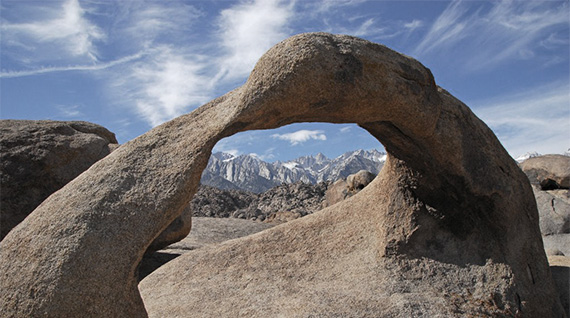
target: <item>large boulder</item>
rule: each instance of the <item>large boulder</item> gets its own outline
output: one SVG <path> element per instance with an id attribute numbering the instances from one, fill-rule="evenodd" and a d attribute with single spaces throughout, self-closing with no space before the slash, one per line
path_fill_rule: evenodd
<path id="1" fill-rule="evenodd" d="M 570 191 L 562 189 L 545 191 L 541 190 L 537 187 L 533 187 L 540 218 L 540 226 L 542 235 L 546 236 L 556 234 L 570 234 Z"/>
<path id="2" fill-rule="evenodd" d="M 353 37 L 317 33 L 297 35 L 276 45 L 260 59 L 246 84 L 184 116 L 172 120 L 127 143 L 52 195 L 0 243 L 0 311 L 9 316 L 153 317 L 198 316 L 298 317 L 303 316 L 386 316 L 392 317 L 433 316 L 479 316 L 564 317 L 564 312 L 558 299 L 541 240 L 536 204 L 528 180 L 488 127 L 461 102 L 436 85 L 430 72 L 418 62 L 385 47 Z M 296 122 L 357 123 L 382 142 L 389 154 L 386 164 L 376 179 L 358 194 L 327 209 L 247 237 L 201 248 L 180 256 L 146 277 L 137 288 L 136 268 L 149 244 L 182 210 L 197 189 L 200 177 L 216 141 L 241 131 L 274 128 Z"/>
<path id="3" fill-rule="evenodd" d="M 0 239 L 4 238 L 8 232 L 18 224 L 49 196 L 86 170 L 94 163 L 106 156 L 119 146 L 114 133 L 99 125 L 82 121 L 20 120 L 0 120 L 0 178 L 2 193 L 0 198 L 1 214 Z M 165 247 L 186 237 L 190 231 L 192 212 L 188 206 L 184 212 L 169 225 L 153 242 L 149 247 L 148 253 Z"/>
<path id="4" fill-rule="evenodd" d="M 70 181 L 88 168 L 94 163 L 107 155 L 117 147 L 118 143 L 114 134 L 103 127 L 92 123 L 77 121 L 56 121 L 44 120 L 40 121 L 24 120 L 0 120 L 0 178 L 2 193 L 0 198 L 1 216 L 0 239 L 4 238 L 9 231 L 19 223 L 50 195 L 61 188 Z"/>
<path id="5" fill-rule="evenodd" d="M 560 155 L 544 155 L 542 156 L 532 157 L 519 164 L 521 168 L 529 178 L 532 184 L 541 186 L 542 190 L 563 189 L 570 189 L 570 156 Z"/>

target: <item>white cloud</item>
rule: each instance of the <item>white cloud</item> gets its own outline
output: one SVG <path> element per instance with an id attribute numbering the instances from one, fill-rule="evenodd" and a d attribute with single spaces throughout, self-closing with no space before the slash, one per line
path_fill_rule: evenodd
<path id="1" fill-rule="evenodd" d="M 414 55 L 419 56 L 444 53 L 450 55 L 456 56 L 458 61 L 464 64 L 467 69 L 474 70 L 494 66 L 502 62 L 514 59 L 526 59 L 533 56 L 533 50 L 540 45 L 542 38 L 557 39 L 556 28 L 568 28 L 568 3 L 524 1 L 497 1 L 491 3 L 491 9 L 485 12 L 481 10 L 470 10 L 465 2 L 455 1 L 449 5 L 435 21 L 428 32 L 414 50 Z M 549 44 L 562 45 L 556 41 L 550 41 Z"/>
<path id="2" fill-rule="evenodd" d="M 348 126 L 340 128 L 340 131 L 341 133 L 345 133 L 350 132 L 352 127 L 351 126 Z"/>
<path id="3" fill-rule="evenodd" d="M 285 27 L 293 9 L 279 1 L 258 1 L 237 4 L 222 11 L 216 22 L 219 29 L 211 32 L 217 36 L 202 34 L 199 39 L 194 27 L 202 15 L 200 11 L 181 2 L 168 2 L 168 6 L 160 2 L 152 2 L 147 5 L 127 2 L 124 6 L 123 34 L 131 41 L 131 45 L 145 50 L 145 58 L 120 69 L 116 68 L 111 76 L 114 80 L 111 89 L 117 97 L 123 99 L 122 103 L 132 108 L 151 125 L 155 126 L 202 105 L 213 97 L 215 91 L 247 76 L 260 56 L 275 43 L 287 37 Z M 188 41 L 190 37 L 198 41 Z"/>
<path id="4" fill-rule="evenodd" d="M 305 142 L 309 140 L 320 140 L 324 141 L 328 139 L 322 130 L 300 130 L 292 133 L 280 134 L 272 134 L 271 137 L 277 139 L 289 141 L 292 146 L 297 145 L 301 143 Z"/>
<path id="5" fill-rule="evenodd" d="M 5 45 L 30 51 L 29 57 L 33 52 L 35 58 L 40 59 L 56 60 L 62 58 L 62 49 L 69 57 L 78 58 L 86 58 L 92 61 L 97 61 L 97 51 L 93 42 L 105 39 L 105 35 L 99 27 L 89 21 L 85 16 L 85 11 L 81 6 L 78 0 L 68 0 L 62 4 L 60 8 L 43 8 L 44 14 L 44 18 L 33 22 L 15 23 L 5 22 L 1 24 L 2 34 L 6 39 Z"/>
<path id="6" fill-rule="evenodd" d="M 568 82 L 552 84 L 506 98 L 497 98 L 487 101 L 474 102 L 474 110 L 477 115 L 488 124 L 512 156 L 516 157 L 530 151 L 536 151 L 540 153 L 561 153 L 570 147 L 570 88 Z"/>
<path id="7" fill-rule="evenodd" d="M 167 46 L 161 46 L 153 49 L 146 58 L 131 64 L 124 68 L 116 71 L 117 77 L 112 86 L 115 96 L 119 97 L 129 105 L 134 105 L 136 112 L 150 124 L 155 126 L 180 115 L 212 99 L 210 95 L 211 90 L 209 78 L 203 74 L 206 64 L 202 61 L 205 57 L 182 52 Z"/>
<path id="8" fill-rule="evenodd" d="M 242 3 L 222 11 L 218 20 L 220 40 L 225 52 L 220 58 L 220 63 L 222 68 L 219 76 L 231 79 L 248 76 L 258 59 L 270 48 L 275 44 L 288 37 L 287 23 L 293 14 L 293 5 L 276 0 L 258 0 L 251 2 Z"/>
<path id="9" fill-rule="evenodd" d="M 230 154 L 235 157 L 240 155 L 242 153 L 237 149 L 227 149 L 223 151 L 222 152 Z"/>

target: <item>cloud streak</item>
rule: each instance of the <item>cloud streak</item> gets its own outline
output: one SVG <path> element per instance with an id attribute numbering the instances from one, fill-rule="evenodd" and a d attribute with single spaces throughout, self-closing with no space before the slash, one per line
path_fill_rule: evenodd
<path id="1" fill-rule="evenodd" d="M 74 65 L 58 67 L 45 67 L 37 69 L 21 71 L 6 71 L 0 72 L 0 78 L 11 78 L 31 76 L 39 75 L 57 72 L 78 71 L 95 71 L 104 70 L 112 67 L 131 62 L 135 61 L 139 59 L 145 55 L 144 51 L 139 53 L 128 56 L 112 61 L 104 63 L 100 63 L 88 65 Z"/>
<path id="2" fill-rule="evenodd" d="M 300 130 L 295 132 L 282 134 L 272 134 L 271 137 L 275 139 L 284 140 L 289 142 L 293 146 L 298 145 L 307 141 L 312 140 L 319 140 L 324 141 L 328 139 L 322 130 Z"/>
<path id="3" fill-rule="evenodd" d="M 500 1 L 492 2 L 489 11 L 481 7 L 477 10 L 468 7 L 464 2 L 453 1 L 439 16 L 434 22 L 427 33 L 413 51 L 416 56 L 425 56 L 444 53 L 455 56 L 471 71 L 495 66 L 510 59 L 527 59 L 533 57 L 535 52 L 543 38 L 556 38 L 557 28 L 567 28 L 568 22 L 568 3 L 558 3 L 559 7 L 555 8 L 548 3 L 529 1 Z M 565 44 L 554 41 L 552 45 L 559 46 Z"/>

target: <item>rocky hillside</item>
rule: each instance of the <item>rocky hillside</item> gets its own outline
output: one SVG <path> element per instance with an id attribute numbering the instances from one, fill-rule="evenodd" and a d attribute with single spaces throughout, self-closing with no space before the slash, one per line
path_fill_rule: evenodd
<path id="1" fill-rule="evenodd" d="M 290 183 L 301 182 L 309 184 L 315 184 L 326 181 L 334 181 L 345 178 L 361 170 L 367 170 L 377 175 L 386 160 L 386 154 L 375 150 L 356 150 L 344 154 L 334 159 L 330 159 L 320 153 L 315 156 L 306 156 L 285 162 L 277 161 L 272 163 L 266 162 L 252 155 L 233 156 L 226 153 L 215 153 L 211 156 L 207 167 L 203 173 L 201 183 L 207 185 L 218 188 L 240 190 L 261 193 L 284 183 Z"/>
<path id="2" fill-rule="evenodd" d="M 254 220 L 280 222 L 300 217 L 320 210 L 329 184 L 328 182 L 322 182 L 315 185 L 299 182 L 287 184 L 284 183 L 260 194 L 236 190 L 223 190 L 205 185 L 201 186 L 191 202 L 191 208 L 195 217 L 213 217 L 224 218 L 229 217 Z"/>

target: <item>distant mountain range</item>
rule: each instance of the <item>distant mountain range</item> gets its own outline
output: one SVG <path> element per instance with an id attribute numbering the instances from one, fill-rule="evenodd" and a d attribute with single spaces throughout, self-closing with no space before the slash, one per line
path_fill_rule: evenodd
<path id="1" fill-rule="evenodd" d="M 212 155 L 207 166 L 202 175 L 201 184 L 229 190 L 242 190 L 260 193 L 283 183 L 294 183 L 300 181 L 313 184 L 325 181 L 333 181 L 344 178 L 361 170 L 366 170 L 378 175 L 386 159 L 386 153 L 375 150 L 356 150 L 344 154 L 334 159 L 330 159 L 320 153 L 315 156 L 306 156 L 284 162 L 278 161 L 270 163 L 264 161 L 253 155 L 246 155 L 234 156 L 230 154 L 218 152 Z"/>
<path id="2" fill-rule="evenodd" d="M 541 156 L 543 155 L 539 153 L 535 151 L 536 152 L 528 152 L 520 156 L 515 159 L 518 163 L 520 163 L 528 159 Z M 568 148 L 562 155 L 566 156 L 570 156 L 570 148 Z"/>

